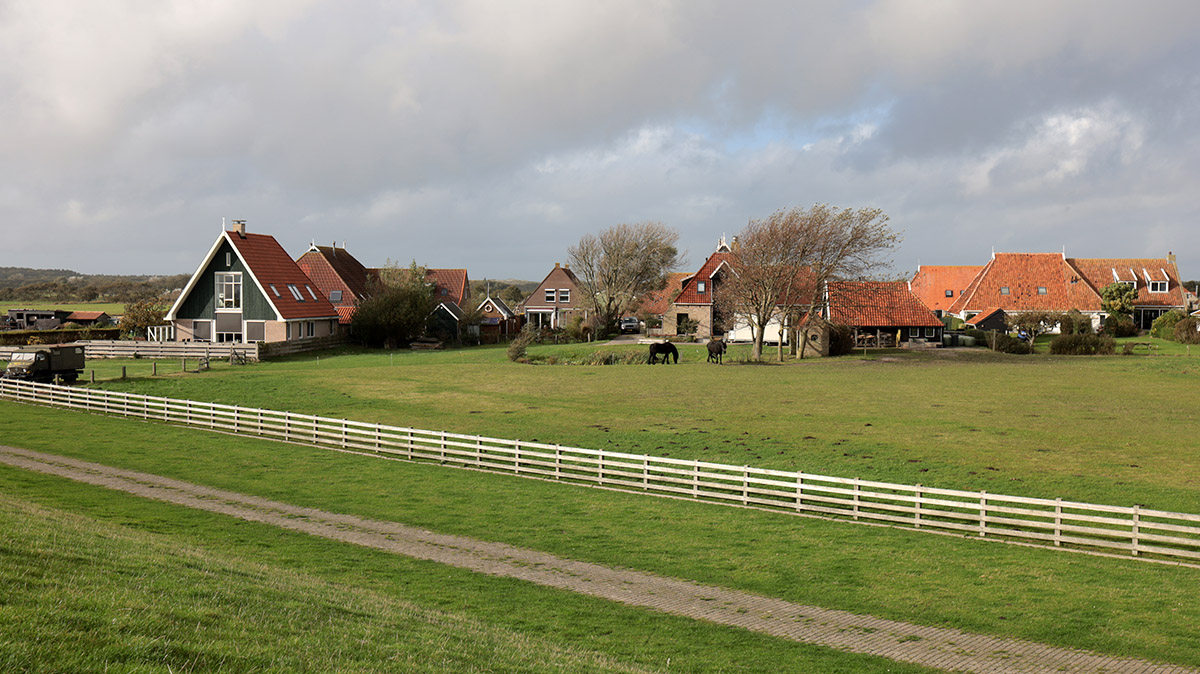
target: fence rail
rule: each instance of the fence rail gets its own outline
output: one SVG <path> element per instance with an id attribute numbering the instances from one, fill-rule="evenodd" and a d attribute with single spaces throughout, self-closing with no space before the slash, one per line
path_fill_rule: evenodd
<path id="1" fill-rule="evenodd" d="M 190 342 L 113 341 L 98 341 L 93 340 L 76 342 L 84 346 L 86 358 L 199 358 L 228 359 L 232 351 L 245 360 L 255 361 L 259 359 L 259 350 L 256 344 Z"/>
<path id="2" fill-rule="evenodd" d="M 1082 549 L 1193 563 L 1200 559 L 1200 515 L 1157 510 L 1136 506 L 1117 506 L 957 490 L 615 452 L 391 426 L 271 410 L 0 379 L 0 399 L 144 419 L 309 445 L 607 488 L 774 511 L 878 523 L 974 537 L 1012 540 L 1052 547 Z"/>

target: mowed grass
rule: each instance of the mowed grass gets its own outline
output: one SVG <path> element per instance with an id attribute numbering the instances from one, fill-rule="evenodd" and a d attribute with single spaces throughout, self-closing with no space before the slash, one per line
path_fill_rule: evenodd
<path id="1" fill-rule="evenodd" d="M 0 404 L 0 429 L 7 442 L 337 512 L 344 512 L 537 549 L 570 558 L 648 571 L 795 601 L 918 623 L 1035 640 L 1065 646 L 1200 666 L 1200 604 L 1194 600 L 1200 577 L 1198 569 L 1084 555 L 635 495 L 429 465 L 390 461 L 292 445 L 4 402 Z M 397 578 L 362 560 L 375 554 L 316 541 L 240 523 L 210 524 L 210 516 L 151 503 L 0 467 L 0 492 L 137 528 L 202 538 L 206 545 L 231 546 L 257 560 L 279 560 L 339 582 L 354 578 L 385 588 Z M 661 628 L 642 612 L 617 616 L 558 592 L 550 599 L 488 591 L 458 595 L 457 582 L 475 588 L 483 580 L 461 580 L 470 574 L 438 570 L 450 580 L 440 583 L 415 573 L 403 575 L 405 591 L 432 581 L 427 593 L 450 592 L 463 603 L 450 606 L 508 627 L 528 627 L 543 637 L 574 621 L 585 621 L 580 645 L 613 656 L 674 652 L 659 636 Z M 831 671 L 781 664 L 755 640 L 730 642 L 721 631 L 690 636 L 681 650 L 708 653 L 720 663 L 738 662 L 724 671 Z M 683 671 L 723 671 L 698 655 Z M 856 663 L 833 658 L 846 671 L 859 671 Z M 817 650 L 803 650 L 805 658 L 825 657 Z"/>
<path id="2" fill-rule="evenodd" d="M 11 309 L 56 309 L 68 311 L 102 311 L 112 316 L 121 315 L 124 311 L 125 303 L 104 303 L 100 302 L 92 303 L 85 302 L 67 303 L 55 303 L 32 301 L 2 301 L 0 305 L 0 314 L 6 314 Z"/>
<path id="3" fill-rule="evenodd" d="M 0 467 L 0 602 L 0 670 L 18 672 L 450 672 L 748 672 L 813 671 L 840 673 L 930 672 L 924 668 L 776 639 L 749 632 L 641 610 L 505 578 L 497 578 L 122 494 L 57 478 Z"/>
<path id="4" fill-rule="evenodd" d="M 1200 509 L 1200 424 L 1193 410 L 1200 383 L 1200 356 L 1053 357 L 1048 355 L 1012 356 L 975 349 L 920 353 L 889 351 L 779 365 L 738 364 L 747 347 L 736 346 L 723 367 L 705 364 L 703 346 L 681 345 L 681 365 L 524 365 L 508 362 L 503 348 L 468 349 L 434 353 L 339 351 L 244 366 L 215 363 L 212 372 L 181 375 L 178 361 L 160 364 L 160 377 L 149 378 L 149 362 L 90 362 L 102 380 L 116 375 L 121 364 L 128 364 L 131 380 L 96 383 L 109 389 L 269 408 L 365 421 L 594 448 L 978 491 L 1192 511 Z M 563 361 L 596 350 L 646 349 L 584 345 L 532 347 L 530 353 Z"/>

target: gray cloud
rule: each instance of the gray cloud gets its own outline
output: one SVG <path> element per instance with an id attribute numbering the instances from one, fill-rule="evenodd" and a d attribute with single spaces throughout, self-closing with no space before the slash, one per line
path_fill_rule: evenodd
<path id="1" fill-rule="evenodd" d="M 696 264 L 720 236 L 780 207 L 818 202 L 882 207 L 907 237 L 896 263 L 981 263 L 991 250 L 1059 250 L 1076 255 L 1160 255 L 1175 249 L 1186 274 L 1196 275 L 1200 237 L 1188 219 L 1197 209 L 1199 87 L 1193 66 L 1200 56 L 1200 7 L 1192 3 L 943 3 L 883 1 L 798 8 L 793 3 L 629 2 L 185 3 L 63 2 L 0 2 L 0 123 L 0 203 L 7 239 L 0 265 L 72 266 L 93 272 L 189 272 L 225 217 L 244 217 L 297 253 L 310 241 L 344 241 L 369 265 L 394 260 L 470 268 L 473 277 L 540 277 L 582 235 L 622 221 L 660 220 L 678 228 Z M 40 245 L 47 235 L 72 244 L 66 258 Z"/>

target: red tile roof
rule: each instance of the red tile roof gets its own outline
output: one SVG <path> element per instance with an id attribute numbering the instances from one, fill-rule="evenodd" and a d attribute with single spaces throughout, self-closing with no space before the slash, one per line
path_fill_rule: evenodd
<path id="1" fill-rule="evenodd" d="M 1164 258 L 1067 258 L 1069 262 L 1079 271 L 1092 287 L 1099 291 L 1114 282 L 1136 280 L 1138 292 L 1135 306 L 1186 306 L 1176 264 Z M 1150 293 L 1149 280 L 1168 282 L 1168 291 L 1164 293 Z"/>
<path id="2" fill-rule="evenodd" d="M 315 245 L 297 260 L 297 264 L 322 292 L 328 299 L 333 291 L 342 291 L 342 300 L 334 304 L 338 306 L 352 306 L 361 298 L 366 297 L 368 290 L 368 273 L 366 268 L 345 249 Z"/>
<path id="3" fill-rule="evenodd" d="M 427 269 L 427 279 L 435 284 L 435 300 L 443 302 L 448 300 L 461 305 L 465 298 L 469 297 L 468 279 L 467 270 L 463 269 Z"/>
<path id="4" fill-rule="evenodd" d="M 357 307 L 355 306 L 347 306 L 341 305 L 335 307 L 337 312 L 339 325 L 348 325 L 352 323 L 353 317 Z"/>
<path id="5" fill-rule="evenodd" d="M 65 317 L 64 321 L 94 321 L 98 320 L 102 317 L 108 317 L 107 313 L 102 311 L 73 311 Z"/>
<path id="6" fill-rule="evenodd" d="M 230 241 L 249 271 L 259 284 L 267 299 L 285 320 L 312 318 L 330 318 L 338 316 L 336 310 L 280 245 L 273 236 L 260 234 L 225 232 L 224 236 Z M 305 300 L 297 301 L 286 286 L 295 285 Z M 278 292 L 278 296 L 269 288 L 272 284 Z M 313 295 L 307 291 L 311 286 Z"/>
<path id="7" fill-rule="evenodd" d="M 951 313 L 977 312 L 990 308 L 1001 308 L 1007 312 L 1038 311 L 1066 311 L 1073 308 L 1085 311 L 1097 311 L 1100 307 L 1100 295 L 1060 253 L 996 253 L 993 258 L 979 273 L 966 290 L 949 308 Z"/>
<path id="8" fill-rule="evenodd" d="M 828 282 L 828 314 L 830 322 L 855 327 L 942 327 L 942 322 L 910 291 L 906 282 L 842 282 Z"/>
<path id="9" fill-rule="evenodd" d="M 728 265 L 731 253 L 725 252 L 713 252 L 706 260 L 698 272 L 684 282 L 679 296 L 674 300 L 674 304 L 692 304 L 711 305 L 713 301 L 712 295 L 713 287 L 713 278 L 724 265 L 724 269 L 728 269 Z M 699 292 L 698 284 L 702 282 L 705 284 L 704 293 Z"/>
<path id="10" fill-rule="evenodd" d="M 664 288 L 644 294 L 639 309 L 653 315 L 662 315 L 666 313 L 677 291 L 681 291 L 683 284 L 693 276 L 688 273 L 670 273 L 665 284 Z"/>
<path id="11" fill-rule="evenodd" d="M 925 265 L 920 267 L 910 282 L 912 291 L 929 309 L 946 311 L 967 288 L 983 268 L 982 266 L 931 266 Z M 951 292 L 952 296 L 946 296 L 947 291 Z"/>

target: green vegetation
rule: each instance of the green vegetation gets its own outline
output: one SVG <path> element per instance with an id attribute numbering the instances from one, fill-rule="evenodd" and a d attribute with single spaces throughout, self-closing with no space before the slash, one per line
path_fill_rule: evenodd
<path id="1" fill-rule="evenodd" d="M 101 311 L 113 316 L 123 314 L 125 303 L 85 302 L 72 302 L 60 303 L 31 300 L 32 301 L 0 301 L 0 314 L 6 314 L 11 309 L 58 309 L 68 311 Z"/>
<path id="2" fill-rule="evenodd" d="M 543 550 L 570 558 L 649 571 L 796 601 L 926 624 L 1018 637 L 1118 654 L 1200 665 L 1200 606 L 1193 600 L 1200 570 L 1030 548 L 632 495 L 436 466 L 391 461 L 74 412 L 0 403 L 0 430 L 24 446 L 333 511 L 350 513 Z M 144 500 L 0 466 L 0 494 L 155 532 L 337 582 L 411 598 L 418 604 L 450 610 L 545 637 L 566 629 L 572 644 L 620 658 L 689 652 L 695 656 L 690 665 L 676 657 L 680 671 L 731 670 L 731 658 L 747 671 L 830 671 L 780 665 L 779 653 L 810 657 L 825 652 L 609 605 L 587 599 L 403 559 Z M 86 423 L 90 436 L 64 444 L 55 428 L 77 428 Z"/>

